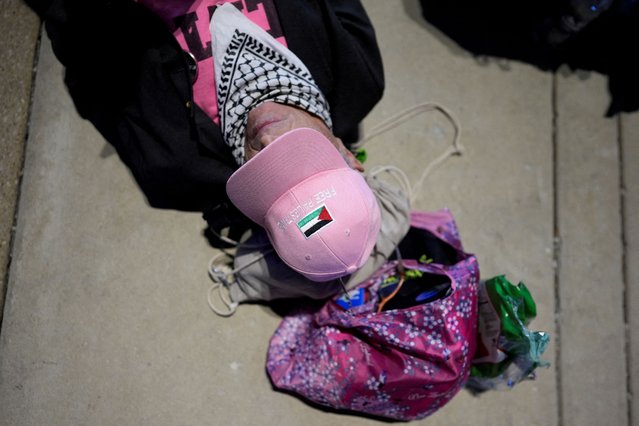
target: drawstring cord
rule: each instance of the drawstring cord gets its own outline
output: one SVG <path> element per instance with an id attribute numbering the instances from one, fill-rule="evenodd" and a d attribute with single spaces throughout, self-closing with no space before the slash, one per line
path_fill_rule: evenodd
<path id="1" fill-rule="evenodd" d="M 422 113 L 432 111 L 439 111 L 449 120 L 455 130 L 451 146 L 428 164 L 415 184 L 411 185 L 409 178 L 403 170 L 396 166 L 388 165 L 375 167 L 368 173 L 373 177 L 385 172 L 394 175 L 408 196 L 411 206 L 419 195 L 418 191 L 429 174 L 437 167 L 446 161 L 449 157 L 462 154 L 464 149 L 459 141 L 461 134 L 461 126 L 455 116 L 443 106 L 435 103 L 427 102 L 408 108 L 389 118 L 371 129 L 369 134 L 360 142 L 351 147 L 358 150 L 371 140 L 406 121 Z M 226 264 L 215 266 L 215 262 L 223 256 L 231 256 L 225 252 L 219 253 L 209 261 L 208 272 L 213 284 L 209 289 L 207 299 L 210 309 L 218 315 L 224 317 L 231 317 L 237 310 L 239 303 L 232 300 L 229 291 L 231 285 L 237 281 L 234 274 L 261 260 L 275 249 L 270 248 L 246 264 L 233 270 Z M 214 232 L 217 238 L 237 248 L 263 248 L 270 243 L 254 244 L 241 243 Z M 213 303 L 213 296 L 216 291 L 227 310 L 221 310 Z M 398 270 L 404 272 L 400 254 L 397 249 L 398 262 Z M 341 280 L 343 293 L 348 297 L 345 286 Z M 228 295 L 223 294 L 222 288 L 226 288 Z"/>
<path id="2" fill-rule="evenodd" d="M 235 274 L 240 271 L 259 261 L 275 250 L 271 248 L 262 253 L 254 259 L 242 266 L 232 270 L 228 265 L 224 264 L 215 266 L 215 262 L 220 258 L 229 255 L 225 252 L 219 253 L 211 258 L 208 265 L 208 272 L 209 276 L 213 282 L 207 294 L 207 299 L 210 309 L 219 316 L 228 317 L 234 314 L 240 304 L 232 300 L 229 292 L 230 286 L 236 281 Z M 219 298 L 225 306 L 227 310 L 221 310 L 215 306 L 213 299 L 216 289 Z M 250 248 L 255 247 L 263 247 L 268 244 L 255 245 L 251 244 L 245 245 L 229 239 L 232 242 L 238 247 L 245 246 Z M 222 290 L 223 287 L 227 290 L 227 296 Z"/>
<path id="3" fill-rule="evenodd" d="M 422 113 L 432 111 L 437 111 L 444 115 L 451 124 L 454 130 L 452 144 L 442 153 L 428 164 L 424 169 L 418 180 L 412 186 L 405 172 L 396 166 L 389 165 L 385 166 L 377 166 L 370 171 L 371 175 L 375 176 L 383 172 L 396 172 L 398 181 L 403 185 L 412 206 L 419 194 L 419 190 L 423 184 L 427 176 L 437 167 L 445 162 L 449 157 L 462 155 L 464 151 L 464 147 L 460 144 L 461 130 L 461 126 L 457 118 L 446 108 L 436 103 L 426 102 L 406 109 L 387 119 L 374 127 L 365 138 L 354 146 L 354 149 L 359 149 L 371 140 L 380 135 L 398 126 L 404 122 Z"/>
<path id="4" fill-rule="evenodd" d="M 236 248 L 240 247 L 245 248 L 254 248 L 258 249 L 270 245 L 267 242 L 256 244 L 241 243 L 237 241 L 222 235 L 210 228 L 210 231 L 215 237 L 224 242 Z"/>
<path id="5" fill-rule="evenodd" d="M 447 108 L 435 103 L 428 102 L 413 106 L 391 117 L 374 127 L 366 137 L 361 142 L 356 145 L 355 150 L 360 148 L 374 138 L 401 124 L 411 118 L 428 111 L 438 111 L 444 115 L 449 121 L 453 127 L 454 131 L 452 143 L 447 149 L 434 159 L 425 167 L 416 183 L 412 185 L 407 175 L 403 170 L 396 166 L 391 165 L 383 166 L 378 166 L 372 169 L 370 173 L 373 176 L 386 172 L 392 175 L 391 171 L 397 173 L 394 176 L 406 192 L 411 206 L 413 205 L 419 194 L 419 190 L 423 184 L 427 176 L 437 167 L 442 164 L 451 156 L 458 156 L 463 154 L 464 149 L 459 141 L 461 136 L 461 126 L 457 118 Z M 383 307 L 399 290 L 404 282 L 405 276 L 405 269 L 399 248 L 395 248 L 397 260 L 397 270 L 401 278 L 397 287 L 393 293 L 380 302 L 377 313 L 381 312 Z"/>
<path id="6" fill-rule="evenodd" d="M 215 266 L 215 262 L 221 257 L 227 255 L 227 253 L 223 252 L 212 257 L 208 265 L 208 272 L 209 276 L 213 282 L 207 294 L 207 299 L 210 309 L 218 315 L 224 317 L 228 317 L 234 314 L 239 304 L 231 300 L 230 293 L 226 297 L 221 287 L 227 288 L 227 293 L 231 283 L 228 278 L 234 279 L 232 276 L 232 272 L 227 265 L 223 265 Z M 225 306 L 226 310 L 217 309 L 213 301 L 213 295 L 216 290 L 219 298 Z"/>

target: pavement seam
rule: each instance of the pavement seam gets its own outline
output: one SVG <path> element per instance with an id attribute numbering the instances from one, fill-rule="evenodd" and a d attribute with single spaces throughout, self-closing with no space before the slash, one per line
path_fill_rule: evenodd
<path id="1" fill-rule="evenodd" d="M 17 178 L 18 182 L 16 191 L 14 212 L 9 241 L 8 253 L 6 267 L 0 290 L 2 294 L 0 310 L 0 338 L 2 333 L 5 308 L 7 304 L 8 289 L 11 272 L 16 231 L 19 212 L 20 201 L 22 190 L 23 176 L 26 157 L 27 146 L 30 132 L 31 117 L 34 100 L 36 77 L 40 51 L 43 25 L 41 21 L 40 27 L 34 48 L 32 66 L 31 80 L 29 98 L 29 104 L 27 109 L 26 118 L 24 125 L 25 129 L 21 162 Z"/>
<path id="2" fill-rule="evenodd" d="M 555 304 L 555 363 L 557 394 L 557 425 L 563 425 L 563 395 L 561 371 L 561 349 L 560 345 L 561 327 L 560 273 L 560 263 L 561 237 L 559 228 L 558 187 L 558 97 L 557 89 L 558 83 L 557 71 L 552 74 L 551 95 L 552 127 L 552 170 L 553 192 L 553 261 L 554 275 L 553 280 Z"/>
<path id="3" fill-rule="evenodd" d="M 619 205 L 621 244 L 621 273 L 623 293 L 623 316 L 625 331 L 625 348 L 626 369 L 627 413 L 627 424 L 632 425 L 633 421 L 632 399 L 633 395 L 631 339 L 630 321 L 629 312 L 630 307 L 629 292 L 629 285 L 627 275 L 627 249 L 626 226 L 626 191 L 624 159 L 624 151 L 623 147 L 624 143 L 622 119 L 622 113 L 617 114 L 617 136 L 618 152 L 620 205 Z"/>

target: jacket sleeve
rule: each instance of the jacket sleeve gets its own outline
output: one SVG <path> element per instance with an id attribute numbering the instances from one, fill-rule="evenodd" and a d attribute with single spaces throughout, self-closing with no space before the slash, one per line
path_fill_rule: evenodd
<path id="1" fill-rule="evenodd" d="M 129 0 L 53 0 L 44 14 L 45 26 L 56 55 L 65 67 L 65 82 L 79 114 L 92 122 L 105 139 L 114 146 L 123 162 L 128 166 L 151 206 L 184 210 L 202 210 L 208 206 L 226 200 L 225 184 L 233 169 L 234 162 L 223 141 L 219 128 L 192 102 L 191 83 L 184 55 L 171 33 L 158 18 L 141 5 Z"/>
<path id="2" fill-rule="evenodd" d="M 329 102 L 334 126 L 334 134 L 344 139 L 347 144 L 355 141 L 358 125 L 381 98 L 384 90 L 384 77 L 382 61 L 373 27 L 362 5 L 359 0 L 276 0 L 277 8 L 283 30 L 290 48 L 307 66 Z"/>

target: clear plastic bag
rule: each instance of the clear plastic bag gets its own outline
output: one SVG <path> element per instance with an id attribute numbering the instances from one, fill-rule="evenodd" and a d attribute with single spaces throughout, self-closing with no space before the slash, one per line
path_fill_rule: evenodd
<path id="1" fill-rule="evenodd" d="M 466 388 L 475 393 L 496 389 L 509 389 L 523 380 L 535 378 L 535 369 L 540 366 L 547 367 L 550 363 L 540 360 L 550 340 L 549 334 L 542 331 L 532 331 L 527 327 L 536 316 L 536 305 L 525 284 L 512 285 L 504 276 L 498 276 L 481 283 L 479 289 L 478 342 L 469 379 L 466 384 Z"/>

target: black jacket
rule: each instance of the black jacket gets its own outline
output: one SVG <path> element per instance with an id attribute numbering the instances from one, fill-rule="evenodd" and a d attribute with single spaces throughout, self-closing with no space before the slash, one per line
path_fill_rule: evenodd
<path id="1" fill-rule="evenodd" d="M 219 128 L 192 100 L 192 86 L 185 57 L 180 46 L 161 20 L 144 7 L 130 0 L 30 0 L 30 4 L 42 16 L 56 56 L 66 68 L 65 81 L 79 114 L 91 121 L 129 167 L 152 207 L 185 210 L 214 210 L 217 218 L 223 222 L 228 201 L 225 191 L 226 181 L 236 166 Z M 274 0 L 289 48 L 305 63 L 330 104 L 335 134 L 349 143 L 356 139 L 358 124 L 382 96 L 384 82 L 382 64 L 373 28 L 359 0 Z"/>

